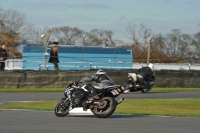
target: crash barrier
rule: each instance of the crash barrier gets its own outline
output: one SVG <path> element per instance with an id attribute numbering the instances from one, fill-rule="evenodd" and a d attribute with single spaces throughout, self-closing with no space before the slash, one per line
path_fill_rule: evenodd
<path id="1" fill-rule="evenodd" d="M 59 63 L 59 66 L 60 70 L 88 70 L 101 68 L 106 69 L 122 70 L 127 69 L 138 69 L 148 65 L 145 63 L 140 63 L 134 62 L 133 64 L 130 60 L 125 62 L 124 61 L 120 61 L 116 62 L 117 61 L 110 61 L 109 58 L 107 62 L 99 62 L 98 60 L 94 62 L 85 61 L 73 62 L 69 62 L 67 58 L 66 59 L 66 60 L 62 62 Z M 29 57 L 31 58 L 26 57 L 30 60 L 14 59 L 16 58 L 11 59 L 7 59 L 5 62 L 6 67 L 4 68 L 7 70 L 44 70 L 45 67 L 47 71 L 48 70 L 52 70 L 54 69 L 54 65 L 52 63 L 48 63 L 45 65 L 44 66 L 44 61 L 39 61 L 37 56 L 35 56 Z M 154 67 L 154 70 L 196 70 L 200 70 L 200 64 L 198 64 L 192 63 L 194 64 L 186 63 L 153 63 Z"/>
<path id="2" fill-rule="evenodd" d="M 200 64 L 196 63 L 191 64 L 189 63 L 153 63 L 154 70 L 164 70 L 162 69 L 167 70 L 200 70 Z M 147 64 L 145 63 L 138 63 L 134 62 L 133 65 L 132 69 L 133 68 L 134 69 L 138 69 L 142 67 L 147 66 Z"/>
<path id="3" fill-rule="evenodd" d="M 3 70 L 5 71 L 0 71 L 0 88 L 64 88 L 70 83 L 78 79 L 82 78 L 86 76 L 90 76 L 94 74 L 96 70 L 91 70 L 83 71 L 79 70 L 67 71 L 42 71 L 36 70 L 38 71 L 30 70 L 12 70 L 14 71 L 8 70 Z M 154 86 L 155 87 L 183 87 L 200 88 L 200 71 L 178 70 L 180 71 L 172 70 L 155 70 L 156 80 Z M 135 70 L 104 70 L 111 78 L 113 80 L 115 84 L 123 84 L 126 80 L 127 82 L 127 74 L 131 72 L 135 72 L 137 70 L 133 69 Z"/>
<path id="4" fill-rule="evenodd" d="M 132 66 L 133 55 L 132 54 L 132 49 L 130 49 L 119 47 L 113 47 L 91 46 L 82 46 L 62 45 L 58 45 L 59 61 L 59 66 L 60 70 L 88 70 L 92 68 L 96 68 L 100 67 L 102 68 L 117 69 L 130 69 Z M 6 61 L 7 66 L 6 67 L 7 70 L 14 70 L 18 69 L 23 70 L 54 70 L 53 64 L 48 62 L 50 57 L 50 52 L 52 49 L 52 45 L 47 48 L 42 45 L 38 44 L 24 44 L 19 46 L 20 52 L 21 50 L 22 56 L 20 57 L 9 57 Z"/>
<path id="5" fill-rule="evenodd" d="M 132 60 L 129 62 L 120 62 L 122 61 L 114 62 L 110 61 L 104 62 L 95 61 L 91 62 L 87 61 L 71 62 L 67 61 L 67 59 L 64 61 L 59 63 L 59 66 L 60 70 L 86 70 L 102 68 L 109 69 L 132 69 Z M 11 59 L 6 60 L 5 63 L 5 69 L 8 70 L 54 70 L 54 66 L 52 63 L 48 63 L 48 61 L 45 65 L 44 62 L 38 60 L 37 61 L 38 57 L 32 57 L 32 60 Z M 35 58 L 36 58 L 34 62 L 33 59 Z"/>

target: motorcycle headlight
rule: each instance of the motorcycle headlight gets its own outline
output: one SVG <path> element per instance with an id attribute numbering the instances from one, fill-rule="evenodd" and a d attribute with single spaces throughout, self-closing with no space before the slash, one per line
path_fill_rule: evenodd
<path id="1" fill-rule="evenodd" d="M 65 90 L 64 95 L 66 98 L 67 96 L 67 92 Z"/>

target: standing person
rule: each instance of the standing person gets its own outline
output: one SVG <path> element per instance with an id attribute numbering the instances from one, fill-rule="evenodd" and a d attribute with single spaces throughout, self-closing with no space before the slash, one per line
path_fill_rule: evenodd
<path id="1" fill-rule="evenodd" d="M 5 70 L 5 60 L 7 59 L 8 55 L 6 50 L 6 46 L 7 45 L 3 44 L 0 49 L 0 70 Z"/>
<path id="2" fill-rule="evenodd" d="M 51 49 L 50 55 L 49 62 L 54 64 L 54 68 L 57 72 L 59 70 L 59 66 L 58 65 L 59 61 L 58 56 L 58 47 L 57 46 L 53 46 L 52 51 Z"/>

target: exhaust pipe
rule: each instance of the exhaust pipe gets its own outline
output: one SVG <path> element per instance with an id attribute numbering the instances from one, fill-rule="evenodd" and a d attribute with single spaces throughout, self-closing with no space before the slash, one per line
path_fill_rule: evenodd
<path id="1" fill-rule="evenodd" d="M 117 100 L 117 104 L 120 104 L 123 100 L 124 102 L 124 98 L 121 98 Z"/>

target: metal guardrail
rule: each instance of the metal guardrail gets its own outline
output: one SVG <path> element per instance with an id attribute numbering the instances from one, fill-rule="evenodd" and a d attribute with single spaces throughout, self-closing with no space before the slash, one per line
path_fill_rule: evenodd
<path id="1" fill-rule="evenodd" d="M 63 63 L 59 63 L 59 66 L 60 70 L 84 70 L 97 69 L 101 68 L 108 69 L 132 69 L 132 65 L 131 63 L 113 62 L 61 62 Z M 6 66 L 6 70 L 46 70 L 54 70 L 54 65 L 51 63 L 49 63 L 45 65 L 43 62 L 39 61 L 33 61 L 17 60 L 9 59 L 5 61 Z M 126 66 L 129 65 L 130 67 Z M 118 66 L 115 65 L 117 64 Z M 120 66 L 121 65 L 123 66 Z"/>
<path id="2" fill-rule="evenodd" d="M 133 63 L 134 64 L 130 65 L 131 63 L 129 62 L 123 63 L 125 62 L 61 62 L 63 63 L 59 63 L 60 70 L 82 70 L 97 69 L 101 68 L 106 69 L 138 69 L 144 66 L 148 66 L 147 65 L 146 63 Z M 27 61 L 20 59 L 9 59 L 5 61 L 6 68 L 5 66 L 6 71 L 7 70 L 44 70 L 44 63 L 40 61 Z M 174 63 L 154 63 L 154 69 L 157 70 L 196 70 L 200 70 L 200 64 L 186 64 L 180 63 L 182 64 Z M 46 66 L 48 71 L 49 70 L 53 70 L 54 68 L 53 64 L 49 63 Z M 126 65 L 129 64 L 129 66 Z M 119 65 L 121 64 L 122 66 Z"/>
<path id="3" fill-rule="evenodd" d="M 196 64 L 182 63 L 153 63 L 154 65 L 154 70 L 200 70 L 200 64 Z M 144 66 L 147 66 L 147 64 L 143 63 L 145 64 L 141 63 L 133 63 L 133 67 L 131 68 L 136 69 L 138 69 Z"/>

